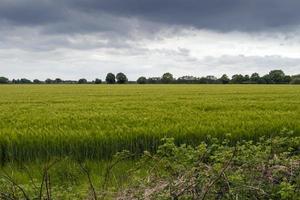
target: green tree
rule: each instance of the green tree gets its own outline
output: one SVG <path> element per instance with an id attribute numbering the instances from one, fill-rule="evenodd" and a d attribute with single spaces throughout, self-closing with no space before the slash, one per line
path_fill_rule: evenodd
<path id="1" fill-rule="evenodd" d="M 57 78 L 53 81 L 57 84 L 60 84 L 64 81 L 62 79 L 58 78 Z"/>
<path id="2" fill-rule="evenodd" d="M 140 84 L 146 84 L 147 82 L 147 81 L 146 77 L 142 77 L 144 76 L 140 77 L 137 79 L 137 83 Z"/>
<path id="3" fill-rule="evenodd" d="M 243 81 L 244 82 L 249 83 L 250 79 L 249 75 L 245 75 Z"/>
<path id="4" fill-rule="evenodd" d="M 285 75 L 284 78 L 283 82 L 286 83 L 290 83 L 292 79 L 292 77 L 288 75 Z"/>
<path id="5" fill-rule="evenodd" d="M 252 74 L 250 78 L 250 81 L 255 82 L 253 83 L 258 83 L 260 79 L 260 78 L 259 74 L 255 72 L 255 73 Z"/>
<path id="6" fill-rule="evenodd" d="M 86 84 L 87 82 L 87 80 L 83 78 L 78 80 L 78 84 Z"/>
<path id="7" fill-rule="evenodd" d="M 45 80 L 45 83 L 48 84 L 52 84 L 54 81 L 51 79 L 49 78 Z"/>
<path id="8" fill-rule="evenodd" d="M 275 83 L 284 83 L 285 75 L 283 71 L 281 70 L 273 70 L 269 72 L 270 79 Z"/>
<path id="9" fill-rule="evenodd" d="M 102 80 L 97 78 L 95 80 L 95 84 L 101 84 L 102 82 Z"/>
<path id="10" fill-rule="evenodd" d="M 41 84 L 43 82 L 37 79 L 34 79 L 33 82 L 35 84 Z"/>
<path id="11" fill-rule="evenodd" d="M 0 84 L 5 84 L 9 83 L 9 79 L 5 77 L 0 77 Z"/>
<path id="12" fill-rule="evenodd" d="M 220 81 L 223 83 L 221 84 L 228 84 L 230 80 L 226 74 L 223 74 L 221 78 L 220 77 Z"/>
<path id="13" fill-rule="evenodd" d="M 265 84 L 270 84 L 274 83 L 269 74 L 264 75 L 261 79 L 261 82 Z"/>
<path id="14" fill-rule="evenodd" d="M 244 79 L 244 76 L 240 74 L 236 74 L 232 76 L 231 82 L 237 84 L 243 83 Z"/>
<path id="15" fill-rule="evenodd" d="M 297 78 L 293 78 L 290 83 L 293 84 L 300 84 L 300 77 L 295 77 Z"/>
<path id="16" fill-rule="evenodd" d="M 105 80 L 106 80 L 106 83 L 110 84 L 114 84 L 116 82 L 116 78 L 114 74 L 112 73 L 108 73 Z"/>
<path id="17" fill-rule="evenodd" d="M 119 73 L 116 75 L 117 83 L 122 84 L 126 83 L 128 80 L 125 74 L 120 72 L 121 73 Z"/>
<path id="18" fill-rule="evenodd" d="M 300 78 L 300 74 L 295 75 L 291 76 L 292 79 L 296 78 Z"/>
<path id="19" fill-rule="evenodd" d="M 168 72 L 164 74 L 163 73 L 162 79 L 161 79 L 163 83 L 171 83 L 174 79 L 172 74 Z"/>
<path id="20" fill-rule="evenodd" d="M 20 81 L 21 84 L 28 84 L 32 83 L 32 81 L 28 79 L 24 78 L 21 78 Z"/>

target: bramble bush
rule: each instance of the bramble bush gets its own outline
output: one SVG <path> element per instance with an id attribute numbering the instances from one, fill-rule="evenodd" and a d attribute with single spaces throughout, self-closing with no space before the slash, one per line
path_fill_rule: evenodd
<path id="1" fill-rule="evenodd" d="M 221 140 L 210 138 L 196 147 L 187 146 L 187 145 L 176 146 L 172 138 L 164 139 L 156 154 L 152 154 L 145 152 L 143 158 L 140 162 L 140 166 L 147 166 L 147 176 L 140 178 L 142 176 L 137 175 L 133 184 L 126 190 L 122 191 L 119 195 L 119 199 L 228 199 L 300 199 L 300 137 L 290 137 L 291 132 L 284 131 L 281 135 L 270 138 L 261 137 L 257 142 L 251 141 L 240 141 L 233 145 L 230 139 Z"/>

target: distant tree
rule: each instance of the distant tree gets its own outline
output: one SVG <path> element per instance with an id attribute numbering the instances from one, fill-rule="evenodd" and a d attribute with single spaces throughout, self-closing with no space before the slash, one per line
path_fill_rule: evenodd
<path id="1" fill-rule="evenodd" d="M 97 78 L 96 78 L 94 82 L 96 83 L 94 84 L 101 84 L 102 82 L 102 80 Z"/>
<path id="2" fill-rule="evenodd" d="M 217 79 L 217 77 L 213 75 L 209 75 L 205 77 L 206 79 L 216 81 Z"/>
<path id="3" fill-rule="evenodd" d="M 110 84 L 114 84 L 116 82 L 115 78 L 116 79 L 115 75 L 112 73 L 108 73 L 106 77 L 106 83 Z"/>
<path id="4" fill-rule="evenodd" d="M 199 84 L 205 84 L 209 83 L 209 80 L 205 77 L 200 77 L 198 81 Z"/>
<path id="5" fill-rule="evenodd" d="M 286 83 L 290 83 L 292 79 L 292 77 L 288 75 L 285 75 L 283 82 Z"/>
<path id="6" fill-rule="evenodd" d="M 28 84 L 32 83 L 32 81 L 28 79 L 24 78 L 22 78 L 21 80 L 20 78 L 20 83 L 23 84 Z"/>
<path id="7" fill-rule="evenodd" d="M 185 76 L 179 77 L 176 81 L 176 83 L 190 84 L 194 83 L 198 83 L 199 78 L 192 76 L 187 75 Z"/>
<path id="8" fill-rule="evenodd" d="M 213 75 L 209 75 L 205 77 L 201 77 L 200 79 L 200 83 L 213 84 L 218 83 L 218 80 L 216 76 Z"/>
<path id="9" fill-rule="evenodd" d="M 49 78 L 45 80 L 45 83 L 48 84 L 52 84 L 54 81 L 51 79 Z"/>
<path id="10" fill-rule="evenodd" d="M 244 76 L 240 74 L 236 74 L 232 76 L 231 82 L 237 84 L 243 83 L 244 79 Z"/>
<path id="11" fill-rule="evenodd" d="M 63 83 L 63 80 L 59 78 L 56 78 L 54 81 L 54 83 L 59 84 Z"/>
<path id="12" fill-rule="evenodd" d="M 284 83 L 285 74 L 284 73 L 282 70 L 273 70 L 269 72 L 269 76 L 272 81 L 272 82 L 277 83 Z"/>
<path id="13" fill-rule="evenodd" d="M 137 83 L 140 84 L 146 84 L 147 82 L 147 81 L 146 77 L 142 77 L 144 76 L 140 77 L 137 79 Z"/>
<path id="14" fill-rule="evenodd" d="M 156 84 L 161 83 L 161 77 L 151 77 L 149 78 L 148 78 L 147 82 L 151 84 Z"/>
<path id="15" fill-rule="evenodd" d="M 126 83 L 128 80 L 125 74 L 120 72 L 120 74 L 119 72 L 116 76 L 117 83 L 122 84 Z"/>
<path id="16" fill-rule="evenodd" d="M 300 74 L 295 75 L 291 76 L 292 79 L 296 78 L 300 78 Z"/>
<path id="17" fill-rule="evenodd" d="M 9 83 L 9 79 L 5 77 L 0 77 L 0 84 L 5 84 Z"/>
<path id="18" fill-rule="evenodd" d="M 290 83 L 293 84 L 300 84 L 300 77 L 296 77 L 292 79 Z"/>
<path id="19" fill-rule="evenodd" d="M 244 81 L 242 82 L 246 82 L 246 83 L 250 81 L 250 79 L 249 75 L 245 75 L 244 77 Z"/>
<path id="20" fill-rule="evenodd" d="M 221 78 L 218 80 L 220 80 L 222 84 L 228 84 L 230 80 L 226 74 L 223 74 Z"/>
<path id="21" fill-rule="evenodd" d="M 82 78 L 78 80 L 78 84 L 86 84 L 87 82 L 87 80 L 83 78 Z"/>
<path id="22" fill-rule="evenodd" d="M 260 78 L 259 74 L 255 72 L 255 73 L 252 74 L 250 78 L 250 82 L 251 81 L 254 83 L 258 83 L 260 79 Z"/>
<path id="23" fill-rule="evenodd" d="M 168 72 L 164 74 L 163 75 L 161 79 L 162 82 L 165 83 L 171 83 L 174 79 L 172 74 Z"/>
<path id="24" fill-rule="evenodd" d="M 35 84 L 39 84 L 43 82 L 37 79 L 34 79 L 33 82 Z"/>
<path id="25" fill-rule="evenodd" d="M 78 81 L 74 80 L 63 80 L 63 83 L 66 84 L 78 84 Z"/>
<path id="26" fill-rule="evenodd" d="M 269 74 L 264 75 L 262 78 L 261 76 L 261 81 L 260 79 L 261 83 L 266 84 L 270 84 L 274 83 Z"/>
<path id="27" fill-rule="evenodd" d="M 300 84 L 300 74 L 295 75 L 291 76 L 291 80 L 290 83 L 293 84 Z"/>

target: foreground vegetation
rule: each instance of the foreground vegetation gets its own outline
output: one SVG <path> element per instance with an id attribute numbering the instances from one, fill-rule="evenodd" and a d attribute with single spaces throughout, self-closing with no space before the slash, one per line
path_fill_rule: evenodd
<path id="1" fill-rule="evenodd" d="M 300 193 L 300 137 L 294 137 L 292 132 L 283 131 L 282 133 L 272 137 L 259 137 L 257 141 L 233 140 L 231 135 L 227 135 L 223 140 L 216 138 L 208 137 L 196 147 L 189 146 L 183 144 L 179 146 L 175 145 L 174 139 L 164 138 L 155 155 L 145 151 L 141 157 L 126 151 L 119 153 L 110 161 L 103 165 L 92 164 L 88 162 L 72 161 L 67 159 L 48 161 L 39 174 L 33 174 L 33 170 L 22 163 L 17 172 L 8 166 L 1 169 L 0 194 L 2 199 L 121 199 L 128 200 L 133 199 L 241 199 L 299 199 Z M 135 164 L 128 164 L 128 160 L 136 158 Z"/>
<path id="2" fill-rule="evenodd" d="M 166 137 L 173 137 L 177 143 L 198 144 L 208 135 L 221 138 L 227 133 L 231 133 L 234 139 L 256 139 L 260 136 L 265 136 L 280 132 L 284 128 L 294 131 L 296 135 L 300 135 L 300 87 L 290 85 L 152 85 L 48 85 L 6 85 L 0 87 L 0 157 L 1 163 L 12 161 L 30 161 L 55 156 L 59 157 L 70 156 L 80 160 L 89 159 L 105 159 L 119 151 L 126 149 L 135 153 L 141 153 L 145 150 L 153 152 L 157 147 L 161 138 Z"/>

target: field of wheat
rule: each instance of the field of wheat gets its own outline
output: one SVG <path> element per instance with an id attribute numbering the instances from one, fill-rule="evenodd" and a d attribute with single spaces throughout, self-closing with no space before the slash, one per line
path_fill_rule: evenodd
<path id="1" fill-rule="evenodd" d="M 1 163 L 12 160 L 27 161 L 54 156 L 73 156 L 79 159 L 99 159 L 108 158 L 116 152 L 125 149 L 135 152 L 141 152 L 145 150 L 155 150 L 161 138 L 166 136 L 175 138 L 177 143 L 185 143 L 196 144 L 210 135 L 221 138 L 227 134 L 234 138 L 254 139 L 259 136 L 276 134 L 283 129 L 293 130 L 295 134 L 300 134 L 300 87 L 288 85 L 9 85 L 0 87 L 0 150 Z"/>

